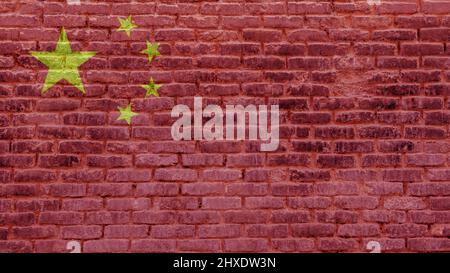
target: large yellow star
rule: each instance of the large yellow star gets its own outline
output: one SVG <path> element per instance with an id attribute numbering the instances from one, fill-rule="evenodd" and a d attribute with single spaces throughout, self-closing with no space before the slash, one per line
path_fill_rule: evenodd
<path id="1" fill-rule="evenodd" d="M 51 52 L 31 52 L 31 55 L 47 66 L 49 70 L 41 93 L 44 93 L 61 80 L 65 79 L 71 84 L 73 85 L 83 93 L 85 93 L 85 91 L 78 68 L 90 58 L 94 56 L 97 53 L 91 51 L 83 52 L 72 52 L 71 46 L 64 28 L 62 28 L 59 39 L 57 43 L 55 51 Z"/>

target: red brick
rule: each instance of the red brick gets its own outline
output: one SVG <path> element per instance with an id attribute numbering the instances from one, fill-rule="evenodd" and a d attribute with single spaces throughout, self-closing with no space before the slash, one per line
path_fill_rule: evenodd
<path id="1" fill-rule="evenodd" d="M 420 170 L 414 169 L 403 169 L 399 170 L 395 169 L 388 169 L 383 172 L 383 180 L 391 182 L 418 182 L 422 180 L 422 173 Z"/>
<path id="2" fill-rule="evenodd" d="M 345 182 L 341 183 L 323 183 L 315 185 L 315 191 L 316 191 L 318 195 L 325 195 L 329 196 L 336 195 L 356 195 L 358 192 L 358 188 L 356 184 L 351 182 Z"/>
<path id="3" fill-rule="evenodd" d="M 431 204 L 430 205 L 431 209 L 436 210 L 448 210 L 450 207 L 450 198 L 446 197 L 435 197 L 430 199 Z"/>
<path id="4" fill-rule="evenodd" d="M 149 183 L 151 184 L 143 183 L 139 183 L 136 188 L 136 192 L 137 196 L 173 196 L 177 195 L 178 191 L 178 187 L 176 184 L 158 183 Z"/>
<path id="5" fill-rule="evenodd" d="M 184 210 L 197 209 L 200 207 L 200 203 L 198 198 L 192 197 L 162 197 L 155 201 L 154 202 L 156 207 L 157 207 L 161 210 Z"/>
<path id="6" fill-rule="evenodd" d="M 351 156 L 324 155 L 320 155 L 322 156 L 319 156 L 317 161 L 318 165 L 322 168 L 347 168 L 354 167 L 355 163 L 355 159 Z"/>
<path id="7" fill-rule="evenodd" d="M 195 170 L 183 169 L 157 169 L 155 172 L 155 179 L 159 181 L 195 181 L 197 178 L 197 173 Z"/>
<path id="8" fill-rule="evenodd" d="M 202 199 L 202 208 L 206 209 L 221 210 L 237 209 L 241 207 L 241 198 L 235 197 L 205 197 L 203 198 Z"/>
<path id="9" fill-rule="evenodd" d="M 336 197 L 335 199 L 335 203 L 338 207 L 346 209 L 373 209 L 377 207 L 379 203 L 378 199 L 374 197 L 364 196 L 358 196 L 360 197 L 354 196 L 356 197 Z"/>
<path id="10" fill-rule="evenodd" d="M 387 209 L 409 210 L 416 209 L 423 209 L 427 207 L 427 205 L 422 199 L 414 197 L 391 197 L 387 199 L 386 199 L 384 203 L 384 207 Z"/>
<path id="11" fill-rule="evenodd" d="M 102 153 L 103 149 L 103 144 L 98 142 L 80 141 L 63 141 L 65 142 L 60 142 L 59 147 L 59 151 L 62 153 L 76 153 L 91 154 L 95 154 Z"/>
<path id="12" fill-rule="evenodd" d="M 187 224 L 215 224 L 219 223 L 221 217 L 217 211 L 193 211 L 191 212 L 184 212 L 179 214 L 178 216 L 178 220 L 180 223 Z"/>
<path id="13" fill-rule="evenodd" d="M 52 142 L 46 141 L 33 141 L 26 140 L 22 141 L 14 141 L 11 146 L 11 152 L 16 153 L 48 153 L 53 152 L 53 148 L 54 146 Z"/>
<path id="14" fill-rule="evenodd" d="M 224 251 L 227 252 L 263 252 L 267 250 L 268 248 L 268 240 L 266 239 L 225 239 L 224 242 Z"/>
<path id="15" fill-rule="evenodd" d="M 39 223 L 42 224 L 50 224 L 67 225 L 71 225 L 82 224 L 83 217 L 83 213 L 71 212 L 42 212 L 39 218 Z"/>
<path id="16" fill-rule="evenodd" d="M 132 165 L 132 161 L 130 157 L 120 156 L 98 156 L 90 155 L 92 156 L 87 156 L 87 165 L 91 167 L 103 167 L 112 168 L 125 167 L 129 167 Z"/>
<path id="17" fill-rule="evenodd" d="M 56 181 L 57 176 L 55 172 L 51 171 L 43 170 L 35 169 L 37 170 L 28 169 L 30 170 L 19 170 L 14 173 L 14 181 L 19 182 L 45 182 Z"/>
<path id="18" fill-rule="evenodd" d="M 245 155 L 228 155 L 227 158 L 227 165 L 230 167 L 242 167 L 261 166 L 263 163 L 264 159 L 261 155 L 257 154 L 247 154 Z"/>
<path id="19" fill-rule="evenodd" d="M 44 239 L 53 237 L 57 234 L 56 229 L 54 226 L 32 226 L 28 227 L 14 227 L 13 230 L 14 237 L 20 239 Z"/>
<path id="20" fill-rule="evenodd" d="M 430 16 L 418 15 L 416 16 L 397 16 L 397 18 L 395 18 L 395 24 L 402 28 L 411 28 L 416 27 L 420 28 L 427 27 L 432 27 L 439 26 L 439 20 L 437 16 Z"/>
<path id="21" fill-rule="evenodd" d="M 303 25 L 304 23 L 304 18 L 301 16 L 266 16 L 265 15 L 263 24 L 265 27 L 274 28 L 297 28 Z"/>
<path id="22" fill-rule="evenodd" d="M 220 240 L 204 240 L 193 239 L 191 240 L 178 240 L 177 242 L 177 246 L 180 251 L 186 251 L 205 252 L 218 252 L 221 248 L 221 244 Z"/>
<path id="23" fill-rule="evenodd" d="M 175 219 L 175 214 L 170 212 L 163 212 L 165 211 L 159 212 L 144 211 L 140 211 L 138 212 L 134 212 L 132 217 L 133 219 L 133 223 L 140 224 L 167 224 L 172 223 Z"/>
<path id="24" fill-rule="evenodd" d="M 249 208 L 260 209 L 278 209 L 283 208 L 285 207 L 285 203 L 284 198 L 276 197 L 268 197 L 264 198 L 256 197 L 249 197 L 245 198 L 245 206 Z"/>
<path id="25" fill-rule="evenodd" d="M 11 241 L 1 241 L 0 244 L 0 252 L 5 253 L 30 253 L 32 250 L 32 246 L 31 242 L 25 241 L 13 240 L 9 240 Z"/>
<path id="26" fill-rule="evenodd" d="M 68 167 L 74 167 L 79 165 L 81 160 L 78 156 L 72 155 L 41 155 L 39 158 L 39 166 L 45 168 L 49 168 Z"/>
<path id="27" fill-rule="evenodd" d="M 272 244 L 272 247 L 277 250 L 279 251 L 286 252 L 308 252 L 313 251 L 314 247 L 315 249 L 315 244 L 313 239 L 273 239 L 271 240 Z"/>
<path id="28" fill-rule="evenodd" d="M 442 155 L 436 154 L 416 154 L 412 155 L 408 155 L 407 158 L 407 164 L 411 166 L 422 166 L 426 167 L 439 166 L 444 164 L 446 160 Z"/>
<path id="29" fill-rule="evenodd" d="M 339 236 L 346 237 L 361 237 L 378 236 L 380 233 L 380 227 L 376 224 L 344 224 L 346 225 L 341 225 L 338 229 L 337 233 Z"/>
<path id="30" fill-rule="evenodd" d="M 310 220 L 310 216 L 309 212 L 305 211 L 296 211 L 282 210 L 278 210 L 274 212 L 273 211 L 271 219 L 273 223 L 304 223 L 309 221 Z"/>
<path id="31" fill-rule="evenodd" d="M 118 239 L 126 237 L 137 238 L 144 238 L 148 236 L 148 233 L 149 227 L 145 225 L 109 225 L 104 227 L 104 236 L 105 238 L 109 238 Z"/>
<path id="32" fill-rule="evenodd" d="M 403 152 L 401 153 L 408 152 L 412 152 L 416 150 L 416 143 L 411 141 L 403 140 L 399 140 L 397 141 L 385 141 L 379 144 L 379 150 L 382 152 Z"/>
<path id="33" fill-rule="evenodd" d="M 435 1 L 431 2 L 429 1 L 425 1 L 422 8 L 423 12 L 427 14 L 447 14 L 450 10 L 450 6 L 447 2 L 441 1 Z"/>
<path id="34" fill-rule="evenodd" d="M 412 184 L 408 187 L 409 191 L 410 194 L 414 196 L 435 196 L 446 195 L 450 195 L 450 185 L 447 183 L 432 183 L 428 182 L 426 183 L 416 183 Z"/>
<path id="35" fill-rule="evenodd" d="M 104 178 L 103 172 L 99 170 L 79 169 L 80 170 L 75 170 L 61 171 L 61 177 L 63 181 L 68 182 L 90 182 L 99 181 Z"/>
<path id="36" fill-rule="evenodd" d="M 102 208 L 103 207 L 103 203 L 101 199 L 70 199 L 66 200 L 63 200 L 61 209 L 67 211 L 87 211 L 98 210 Z"/>
<path id="37" fill-rule="evenodd" d="M 331 224 L 296 224 L 292 225 L 292 235 L 295 237 L 322 237 L 331 236 L 335 233 L 336 227 L 335 225 Z"/>
<path id="38" fill-rule="evenodd" d="M 425 236 L 428 230 L 427 226 L 426 225 L 406 224 L 389 224 L 384 227 L 385 231 L 389 236 L 390 237 L 420 237 Z"/>
<path id="39" fill-rule="evenodd" d="M 30 156 L 22 155 L 4 155 L 0 156 L 0 167 L 15 167 L 24 168 L 33 166 L 34 162 L 34 158 Z"/>
<path id="40" fill-rule="evenodd" d="M 87 212 L 85 218 L 85 223 L 88 224 L 98 225 L 101 224 L 124 224 L 129 223 L 130 219 L 130 213 L 126 212 Z"/>
<path id="41" fill-rule="evenodd" d="M 352 239 L 331 238 L 322 238 L 324 239 L 319 239 L 318 246 L 320 250 L 325 251 L 333 251 L 331 252 L 347 250 L 346 251 L 357 248 L 358 247 L 358 243 L 356 240 Z"/>
<path id="42" fill-rule="evenodd" d="M 149 171 L 144 170 L 126 169 L 118 169 L 116 170 L 109 170 L 107 173 L 106 179 L 107 181 L 116 182 L 145 182 L 150 180 L 151 176 L 151 172 Z"/>
<path id="43" fill-rule="evenodd" d="M 132 191 L 132 186 L 129 184 L 122 184 L 102 183 L 92 183 L 88 188 L 87 195 L 92 196 L 124 196 L 129 195 Z"/>
<path id="44" fill-rule="evenodd" d="M 431 55 L 440 55 L 444 53 L 444 47 L 442 44 L 428 43 L 419 43 L 421 44 L 413 43 L 403 43 L 400 50 L 402 55 L 412 56 Z"/>
<path id="45" fill-rule="evenodd" d="M 310 160 L 308 156 L 303 154 L 296 154 L 292 153 L 294 154 L 284 155 L 280 155 L 272 154 L 268 156 L 267 160 L 267 164 L 270 166 L 278 166 L 282 165 L 287 166 L 307 166 Z"/>
<path id="46" fill-rule="evenodd" d="M 89 139 L 98 140 L 125 140 L 129 139 L 129 134 L 130 136 L 129 130 L 126 128 L 107 128 L 91 127 L 86 130 L 86 134 Z"/>
<path id="47" fill-rule="evenodd" d="M 0 223 L 3 225 L 28 226 L 32 225 L 36 222 L 35 218 L 35 214 L 27 212 L 22 212 L 24 213 L 4 213 L 0 214 Z"/>
<path id="48" fill-rule="evenodd" d="M 415 40 L 417 36 L 417 35 L 416 31 L 410 30 L 398 29 L 395 29 L 391 30 L 380 30 L 374 31 L 373 36 L 374 40 L 379 40 L 396 41 L 400 40 L 401 41 L 406 41 Z"/>
<path id="49" fill-rule="evenodd" d="M 18 212 L 35 211 L 55 211 L 60 209 L 60 201 L 51 199 L 47 200 L 44 200 L 40 199 L 42 200 L 27 200 L 17 201 L 16 204 L 16 208 Z"/>
<path id="50" fill-rule="evenodd" d="M 66 183 L 64 184 L 54 184 L 46 185 L 45 190 L 47 193 L 53 196 L 58 197 L 79 197 L 84 196 L 86 191 L 86 187 L 84 184 Z"/>
<path id="51" fill-rule="evenodd" d="M 400 166 L 401 164 L 401 157 L 397 155 L 367 155 L 362 158 L 362 167 L 391 167 Z"/>
<path id="52" fill-rule="evenodd" d="M 291 14 L 327 14 L 331 12 L 331 5 L 328 3 L 317 3 L 311 2 L 299 3 L 295 3 L 293 2 L 288 4 L 288 13 Z"/>
<path id="53" fill-rule="evenodd" d="M 233 183 L 235 184 L 228 185 L 226 189 L 226 195 L 247 196 L 262 196 L 267 194 L 268 192 L 268 188 L 267 184 L 244 183 L 243 183 Z"/>
<path id="54" fill-rule="evenodd" d="M 226 223 L 260 223 L 265 222 L 268 218 L 269 214 L 264 211 L 258 211 L 252 210 L 254 211 L 226 211 L 224 214 L 224 218 Z"/>
<path id="55" fill-rule="evenodd" d="M 342 224 L 349 223 L 356 223 L 359 217 L 359 213 L 355 212 L 343 210 L 333 211 L 328 211 L 324 210 L 326 211 L 319 211 L 317 214 L 317 219 L 319 222 L 330 223 Z"/>
<path id="56" fill-rule="evenodd" d="M 227 224 L 223 225 L 201 225 L 198 230 L 199 238 L 230 238 L 239 237 L 241 234 L 241 230 L 240 225 L 236 224 Z"/>
<path id="57" fill-rule="evenodd" d="M 176 245 L 175 241 L 171 240 L 163 240 L 165 241 L 159 240 L 144 239 L 141 239 L 137 240 L 132 240 L 131 244 L 131 248 L 130 251 L 133 252 L 146 252 L 144 253 L 153 252 L 174 252 L 175 250 Z"/>
<path id="58" fill-rule="evenodd" d="M 124 252 L 128 250 L 129 240 L 123 239 L 103 239 L 101 240 L 93 240 L 84 242 L 83 247 L 83 251 L 87 253 L 111 253 Z"/>
<path id="59" fill-rule="evenodd" d="M 243 36 L 244 40 L 248 41 L 263 42 L 274 42 L 281 41 L 282 35 L 281 31 L 273 30 L 269 30 L 249 29 L 244 29 L 243 32 Z"/>
<path id="60" fill-rule="evenodd" d="M 449 251 L 450 247 L 450 243 L 449 243 L 448 239 L 440 238 L 427 238 L 423 237 L 425 238 L 414 238 L 408 239 L 407 244 L 408 249 L 419 252 L 432 252 L 445 251 Z"/>
<path id="61" fill-rule="evenodd" d="M 369 182 L 367 183 L 366 183 L 368 190 L 367 190 L 369 194 L 374 195 L 386 195 L 399 194 L 403 194 L 404 192 L 402 183 L 396 183 L 388 182 L 390 183 L 376 182 Z"/>
<path id="62" fill-rule="evenodd" d="M 277 184 L 272 186 L 272 191 L 273 195 L 278 196 L 299 196 L 299 195 L 303 196 L 310 195 L 313 191 L 312 185 L 310 184 Z"/>
<path id="63" fill-rule="evenodd" d="M 183 166 L 191 167 L 202 166 L 220 166 L 224 164 L 224 160 L 222 155 L 217 155 L 211 154 L 213 155 L 182 155 L 182 162 Z"/>
<path id="64" fill-rule="evenodd" d="M 94 239 L 101 238 L 102 234 L 102 227 L 100 226 L 66 226 L 61 228 L 62 236 L 65 239 Z"/>

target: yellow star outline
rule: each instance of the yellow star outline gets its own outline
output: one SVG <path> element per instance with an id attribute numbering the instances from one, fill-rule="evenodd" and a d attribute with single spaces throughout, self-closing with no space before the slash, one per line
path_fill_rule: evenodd
<path id="1" fill-rule="evenodd" d="M 145 97 L 149 97 L 149 96 L 153 95 L 157 97 L 159 97 L 158 89 L 162 87 L 163 86 L 159 84 L 155 84 L 153 78 L 151 78 L 148 85 L 141 85 L 147 92 Z"/>
<path id="2" fill-rule="evenodd" d="M 41 93 L 44 93 L 61 80 L 66 80 L 73 85 L 83 93 L 86 93 L 79 72 L 79 67 L 89 59 L 94 56 L 95 56 L 96 52 L 89 51 L 83 52 L 73 52 L 65 30 L 63 27 L 61 30 L 59 39 L 57 43 L 55 51 L 51 52 L 39 52 L 31 51 L 31 55 L 47 66 L 49 70 Z"/>
<path id="3" fill-rule="evenodd" d="M 119 31 L 125 31 L 128 37 L 131 37 L 131 32 L 134 28 L 139 27 L 133 23 L 131 15 L 125 19 L 118 17 L 119 23 L 120 21 L 120 27 L 116 30 Z"/>
<path id="4" fill-rule="evenodd" d="M 120 113 L 120 116 L 116 119 L 119 120 L 125 120 L 129 125 L 131 124 L 131 120 L 133 117 L 138 115 L 138 114 L 132 111 L 131 107 L 131 103 L 126 106 L 128 107 L 123 108 L 119 106 L 118 109 Z"/>

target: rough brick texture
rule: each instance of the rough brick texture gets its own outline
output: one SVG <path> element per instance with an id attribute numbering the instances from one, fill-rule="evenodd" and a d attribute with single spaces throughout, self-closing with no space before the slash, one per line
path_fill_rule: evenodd
<path id="1" fill-rule="evenodd" d="M 69 6 L 63 1 L 2 0 L 0 4 L 0 252 L 66 252 L 66 242 L 73 240 L 80 242 L 83 252 L 236 252 L 365 252 L 368 241 L 379 241 L 384 252 L 415 252 L 450 251 L 450 100 L 450 6 L 448 1 L 404 0 L 382 1 L 382 6 L 368 6 L 367 1 L 347 0 L 324 1 L 234 0 L 158 0 L 81 0 L 81 6 Z M 173 141 L 170 135 L 172 106 L 181 103 L 190 104 L 195 95 L 218 105 L 276 103 L 280 105 L 280 146 L 276 152 L 263 152 L 251 141 Z M 80 69 L 87 93 L 83 95 L 67 82 L 61 82 L 42 96 L 40 90 L 48 69 L 31 56 L 29 51 L 53 51 L 61 27 L 65 27 L 74 50 L 98 52 Z M 130 102 L 138 114 L 131 126 L 117 120 L 117 107 Z M 132 15 L 137 26 L 130 38 L 116 30 L 119 26 L 117 18 Z M 150 64 L 141 52 L 147 40 L 160 42 L 160 55 Z M 145 90 L 140 88 L 151 76 L 162 85 L 159 98 L 144 98 Z"/>

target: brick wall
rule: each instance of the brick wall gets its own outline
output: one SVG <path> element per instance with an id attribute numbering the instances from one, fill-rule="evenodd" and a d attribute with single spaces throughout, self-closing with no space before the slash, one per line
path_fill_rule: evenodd
<path id="1" fill-rule="evenodd" d="M 369 6 L 366 1 L 341 0 L 329 1 L 227 0 L 205 1 L 187 0 L 133 1 L 127 0 L 81 1 L 81 5 L 67 5 L 65 1 L 1 0 L 0 8 L 0 252 L 66 252 L 67 241 L 79 241 L 83 252 L 158 252 L 163 251 L 248 252 L 365 252 L 368 241 L 379 241 L 384 252 L 450 251 L 450 144 L 449 140 L 450 109 L 450 1 L 383 1 L 381 6 Z M 195 95 L 218 105 L 275 103 L 280 105 L 280 146 L 276 152 L 261 152 L 254 141 L 173 141 L 170 134 L 172 107 L 180 103 L 190 104 Z M 64 80 L 42 95 L 41 90 L 48 68 L 30 55 L 30 51 L 53 51 L 61 29 L 65 28 L 74 51 L 96 51 L 97 55 L 80 67 L 86 90 L 85 96 Z M 117 107 L 131 103 L 138 114 L 130 124 L 117 120 Z M 150 63 L 141 52 L 147 40 L 159 42 L 161 55 Z M 117 18 L 129 15 L 138 26 L 129 37 L 115 30 L 120 26 Z M 144 98 L 145 90 L 140 87 L 151 77 L 162 86 L 159 97 Z"/>

